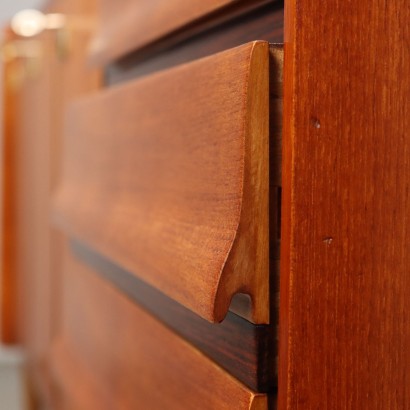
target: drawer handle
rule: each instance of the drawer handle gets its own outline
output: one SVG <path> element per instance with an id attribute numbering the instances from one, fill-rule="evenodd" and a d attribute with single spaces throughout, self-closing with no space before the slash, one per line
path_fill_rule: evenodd
<path id="1" fill-rule="evenodd" d="M 62 181 L 54 200 L 54 218 L 62 229 L 209 321 L 217 322 L 224 319 L 234 293 L 250 294 L 252 301 L 251 322 L 269 323 L 269 241 L 268 237 L 269 153 L 268 140 L 269 128 L 269 43 L 258 41 L 97 93 L 74 103 L 67 113 Z"/>

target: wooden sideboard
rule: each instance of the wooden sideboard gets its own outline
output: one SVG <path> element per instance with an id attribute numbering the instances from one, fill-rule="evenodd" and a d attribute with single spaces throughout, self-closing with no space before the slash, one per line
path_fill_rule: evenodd
<path id="1" fill-rule="evenodd" d="M 63 13 L 66 25 L 24 40 L 6 28 L 3 49 L 4 99 L 2 245 L 2 343 L 23 345 L 27 353 L 27 373 L 34 408 L 79 410 L 108 409 L 410 409 L 410 251 L 409 247 L 410 151 L 409 7 L 404 0 L 376 5 L 366 1 L 353 4 L 340 0 L 326 2 L 258 0 L 162 1 L 57 0 L 49 2 L 43 13 Z"/>

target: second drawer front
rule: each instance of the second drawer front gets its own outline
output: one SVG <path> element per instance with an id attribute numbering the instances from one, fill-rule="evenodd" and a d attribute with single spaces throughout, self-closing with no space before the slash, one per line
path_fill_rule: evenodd
<path id="1" fill-rule="evenodd" d="M 210 321 L 221 321 L 227 312 L 232 296 L 238 292 L 250 294 L 252 302 L 251 320 L 256 323 L 268 323 L 269 317 L 268 171 L 269 163 L 268 145 L 269 89 L 268 71 L 269 51 L 267 42 L 254 42 L 195 62 L 171 69 L 91 96 L 75 103 L 67 115 L 62 183 L 55 199 L 55 217 L 59 225 L 70 235 L 78 238 L 156 288 Z"/>
<path id="2" fill-rule="evenodd" d="M 157 409 L 241 409 L 267 410 L 267 395 L 255 393 L 227 373 L 208 358 L 139 307 L 105 281 L 93 270 L 84 265 L 69 254 L 65 254 L 64 285 L 62 319 L 63 325 L 58 339 L 54 341 L 52 353 L 52 372 L 61 402 L 55 408 L 68 410 Z"/>

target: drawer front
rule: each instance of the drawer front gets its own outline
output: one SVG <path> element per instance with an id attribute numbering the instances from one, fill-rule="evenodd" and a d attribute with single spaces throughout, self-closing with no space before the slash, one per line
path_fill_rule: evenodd
<path id="1" fill-rule="evenodd" d="M 65 265 L 67 269 L 64 275 L 63 329 L 59 341 L 55 344 L 52 355 L 53 371 L 62 402 L 57 406 L 61 409 L 178 409 L 267 409 L 267 396 L 253 392 L 220 368 L 209 359 L 140 308 L 100 278 L 98 274 L 69 256 Z"/>
<path id="2" fill-rule="evenodd" d="M 226 314 L 233 295 L 239 292 L 249 294 L 252 299 L 251 321 L 266 324 L 269 320 L 269 252 L 268 227 L 269 155 L 268 150 L 269 86 L 268 71 L 269 51 L 267 42 L 255 42 L 120 86 L 76 102 L 70 109 L 66 123 L 63 179 L 54 203 L 55 221 L 70 235 L 85 243 L 209 321 L 221 321 Z"/>
<path id="3" fill-rule="evenodd" d="M 182 0 L 123 0 L 114 2 L 110 0 L 102 0 L 99 27 L 92 42 L 90 52 L 92 61 L 99 64 L 103 64 L 166 38 L 168 46 L 170 42 L 176 42 L 209 28 L 223 21 L 245 13 L 264 4 L 272 2 L 274 0 L 192 0 L 188 1 Z"/>

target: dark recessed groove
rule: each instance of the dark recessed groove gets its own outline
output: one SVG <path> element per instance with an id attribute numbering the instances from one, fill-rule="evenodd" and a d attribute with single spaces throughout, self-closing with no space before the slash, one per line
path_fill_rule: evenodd
<path id="1" fill-rule="evenodd" d="M 78 241 L 72 240 L 71 245 L 74 254 L 84 262 L 94 268 L 96 272 L 109 281 L 131 299 L 192 344 L 242 382 L 255 391 L 260 392 L 273 392 L 276 384 L 276 378 L 273 364 L 275 352 L 272 347 L 276 345 L 276 332 L 275 325 L 254 325 L 230 311 L 224 321 L 218 325 L 210 323 L 137 278 L 133 275 Z"/>
<path id="2" fill-rule="evenodd" d="M 277 1 L 260 8 L 244 16 L 238 17 L 227 23 L 211 29 L 199 34 L 168 48 L 163 49 L 161 53 L 157 53 L 156 44 L 151 45 L 144 50 L 140 50 L 110 64 L 106 67 L 105 76 L 106 85 L 108 86 L 134 79 L 138 77 L 213 54 L 256 40 L 263 40 L 273 43 L 283 43 L 283 2 Z M 159 43 L 157 47 L 163 47 Z"/>

